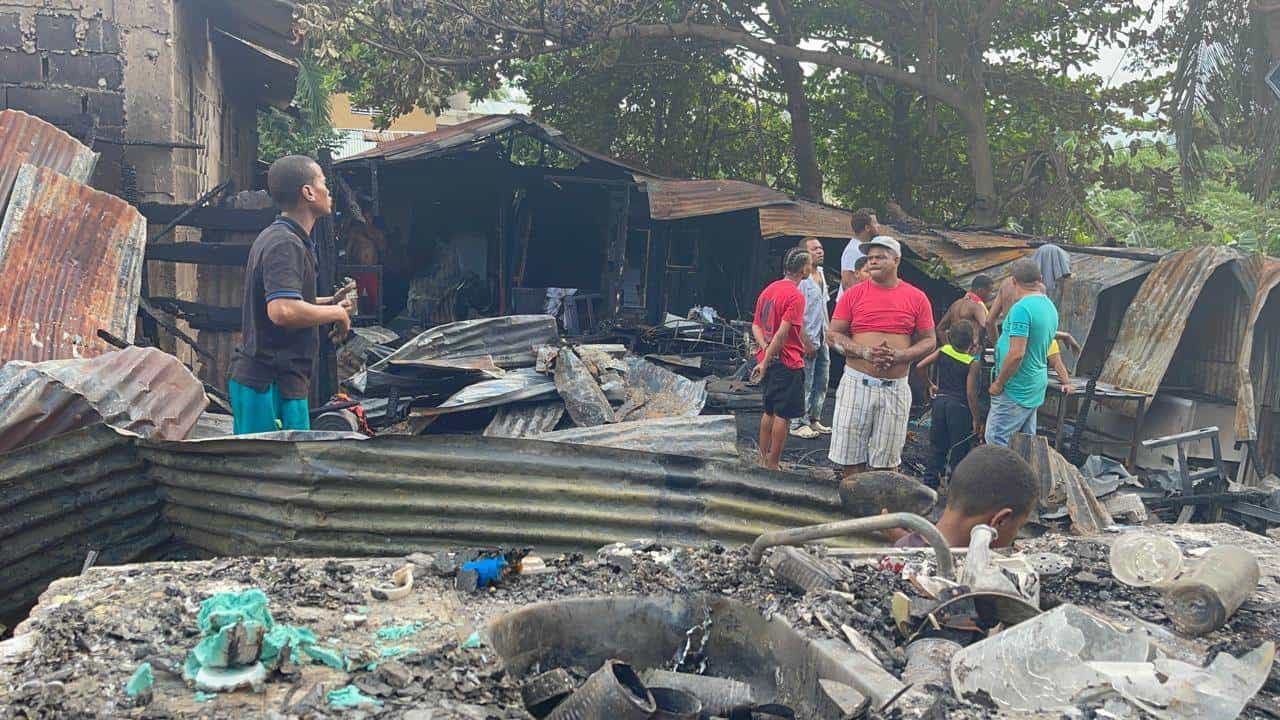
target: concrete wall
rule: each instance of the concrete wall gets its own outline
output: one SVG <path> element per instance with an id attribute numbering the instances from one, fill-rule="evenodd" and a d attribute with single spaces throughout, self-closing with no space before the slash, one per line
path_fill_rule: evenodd
<path id="1" fill-rule="evenodd" d="M 139 202 L 188 203 L 227 179 L 233 179 L 238 190 L 252 189 L 257 152 L 256 99 L 246 91 L 253 68 L 233 67 L 216 50 L 207 13 L 200 4 L 175 0 L 0 0 L 0 106 L 24 110 L 63 127 L 102 155 L 92 185 Z M 148 294 L 225 305 L 238 305 L 241 271 L 236 268 L 205 268 L 167 263 L 148 263 Z M 191 349 L 162 332 L 161 344 L 213 384 L 222 385 L 225 368 L 202 368 Z M 199 230 L 180 228 L 164 242 L 200 241 Z M 174 142 L 200 144 L 201 149 L 167 147 Z M 198 333 L 179 323 L 193 337 Z"/>

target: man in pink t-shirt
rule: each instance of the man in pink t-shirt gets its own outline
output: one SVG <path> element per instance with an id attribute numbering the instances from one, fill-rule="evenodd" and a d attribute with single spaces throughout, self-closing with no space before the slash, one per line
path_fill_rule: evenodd
<path id="1" fill-rule="evenodd" d="M 785 277 L 769 285 L 758 298 L 752 324 L 753 337 L 759 350 L 757 357 L 758 362 L 751 375 L 752 382 L 763 380 L 763 414 L 760 427 L 759 446 L 760 465 L 777 470 L 792 419 L 804 414 L 804 358 L 807 340 L 803 331 L 805 299 L 798 287 L 799 282 L 812 272 L 811 257 L 807 251 L 797 248 L 789 251 L 784 260 Z"/>
<path id="2" fill-rule="evenodd" d="M 828 333 L 831 344 L 843 351 L 847 363 L 837 393 L 829 458 L 843 469 L 845 479 L 868 468 L 893 470 L 900 466 L 911 403 L 911 391 L 907 380 L 911 364 L 930 354 L 936 347 L 932 309 L 926 294 L 897 276 L 902 253 L 898 242 L 887 236 L 877 236 L 862 246 L 870 279 L 846 290 L 836 306 Z"/>

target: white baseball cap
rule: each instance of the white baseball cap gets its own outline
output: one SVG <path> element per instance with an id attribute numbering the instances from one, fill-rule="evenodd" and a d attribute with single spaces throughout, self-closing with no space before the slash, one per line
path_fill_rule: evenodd
<path id="1" fill-rule="evenodd" d="M 883 247 L 889 250 L 897 257 L 901 258 L 901 250 L 899 242 L 890 236 L 882 235 L 873 238 L 868 242 L 861 244 L 859 249 L 865 256 L 871 248 L 876 246 Z"/>

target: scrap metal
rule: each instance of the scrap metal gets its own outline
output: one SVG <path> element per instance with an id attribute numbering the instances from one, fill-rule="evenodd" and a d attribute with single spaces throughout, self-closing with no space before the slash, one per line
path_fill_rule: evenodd
<path id="1" fill-rule="evenodd" d="M 178 440 L 185 438 L 207 406 L 202 383 L 173 356 L 154 348 L 133 347 L 86 359 L 67 359 L 33 363 L 15 360 L 0 367 L 0 452 L 43 440 L 71 430 L 101 422 L 131 433 L 159 439 Z"/>
<path id="2" fill-rule="evenodd" d="M 626 400 L 616 413 L 617 421 L 661 418 L 692 417 L 700 414 L 707 401 L 706 380 L 693 381 L 636 356 L 628 356 L 625 360 L 625 382 Z"/>
<path id="3" fill-rule="evenodd" d="M 852 214 L 846 210 L 810 202 L 797 200 L 790 203 L 781 205 L 770 205 L 759 209 L 759 219 L 762 238 L 767 239 L 786 236 L 799 237 L 811 236 L 815 237 L 845 240 L 850 236 Z"/>
<path id="4" fill-rule="evenodd" d="M 558 342 L 558 332 L 555 319 L 547 315 L 511 315 L 455 322 L 439 326 L 426 331 L 406 343 L 385 359 L 371 366 L 370 370 L 384 370 L 390 365 L 435 360 L 446 366 L 456 359 L 459 369 L 474 370 L 474 363 L 464 359 L 489 356 L 498 367 L 530 367 L 534 364 L 536 347 Z"/>
<path id="5" fill-rule="evenodd" d="M 394 555 L 464 543 L 539 547 L 548 551 L 591 550 L 616 541 L 648 536 L 660 542 L 691 544 L 713 540 L 739 544 L 771 530 L 836 520 L 843 516 L 833 487 L 816 484 L 808 477 L 697 458 L 564 443 L 467 436 L 382 436 L 355 442 L 285 441 L 241 438 L 169 443 L 138 441 L 140 451 L 165 498 L 165 517 L 177 538 L 206 552 L 224 555 L 258 554 L 304 556 Z"/>
<path id="6" fill-rule="evenodd" d="M 1237 250 L 1217 246 L 1203 246 L 1171 255 L 1159 262 L 1147 277 L 1127 311 L 1118 336 L 1098 379 L 1124 389 L 1153 394 L 1158 390 L 1186 328 L 1187 322 L 1204 286 L 1219 267 L 1242 259 Z"/>
<path id="7" fill-rule="evenodd" d="M 161 500 L 130 437 L 98 424 L 10 452 L 0 459 L 0 547 L 0 618 L 7 619 L 32 604 L 52 580 L 78 574 L 90 549 L 98 551 L 98 564 L 130 563 L 169 540 L 169 533 L 161 518 Z"/>
<path id="8" fill-rule="evenodd" d="M 95 356 L 111 347 L 96 336 L 100 328 L 118 337 L 131 338 L 134 334 L 146 237 L 146 222 L 136 209 L 120 198 L 94 190 L 48 168 L 25 165 L 19 170 L 0 234 L 0 277 L 7 279 L 0 288 L 0 361 L 17 360 L 37 361 Z"/>
<path id="9" fill-rule="evenodd" d="M 665 417 L 607 424 L 594 427 L 580 427 L 539 434 L 531 439 L 674 454 L 684 456 L 727 461 L 739 460 L 736 442 L 736 421 L 733 415 L 708 415 L 692 417 Z"/>
<path id="10" fill-rule="evenodd" d="M 532 400 L 554 396 L 557 390 L 556 385 L 551 379 L 531 368 L 521 368 L 506 373 L 504 377 L 475 383 L 460 390 L 436 407 L 414 409 L 411 414 L 416 417 L 428 417 L 498 406 L 515 402 Z"/>
<path id="11" fill-rule="evenodd" d="M 39 118 L 17 110 L 1 110 L 0 115 L 0 217 L 4 213 L 20 168 L 25 164 L 48 168 L 81 183 L 89 183 L 99 156 L 66 132 Z"/>
<path id="12" fill-rule="evenodd" d="M 587 367 L 572 348 L 566 347 L 560 350 L 556 363 L 554 374 L 554 386 L 564 400 L 568 413 L 577 425 L 588 427 L 614 422 L 616 418 L 614 411 L 599 384 Z"/>
<path id="13" fill-rule="evenodd" d="M 536 436 L 553 430 L 565 414 L 565 403 L 561 400 L 557 399 L 545 402 L 513 403 L 500 407 L 492 420 L 483 433 L 485 437 L 519 438 Z"/>

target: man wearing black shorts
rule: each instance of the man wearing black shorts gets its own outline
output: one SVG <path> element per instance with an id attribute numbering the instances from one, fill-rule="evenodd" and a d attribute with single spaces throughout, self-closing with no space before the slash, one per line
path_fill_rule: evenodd
<path id="1" fill-rule="evenodd" d="M 777 470 L 789 430 L 790 420 L 804 415 L 804 341 L 802 337 L 805 300 L 797 286 L 813 270 L 809 252 L 797 248 L 789 251 L 784 260 L 784 278 L 770 284 L 761 294 L 757 302 L 752 327 L 753 336 L 759 350 L 756 364 L 751 377 L 756 382 L 763 380 L 764 413 L 760 428 L 760 465 Z"/>

